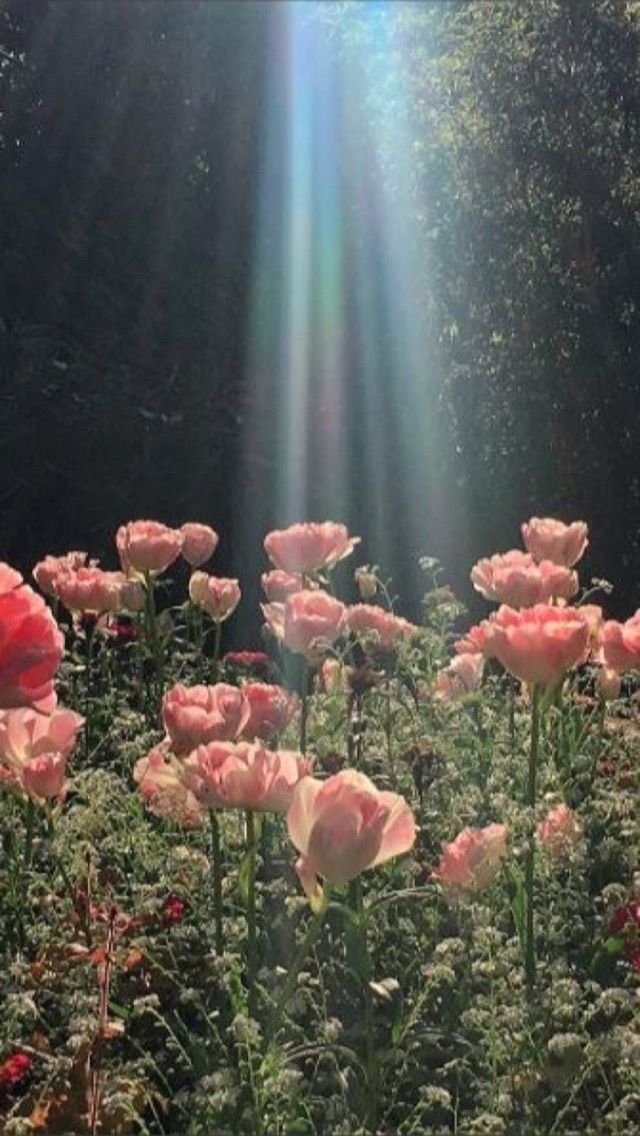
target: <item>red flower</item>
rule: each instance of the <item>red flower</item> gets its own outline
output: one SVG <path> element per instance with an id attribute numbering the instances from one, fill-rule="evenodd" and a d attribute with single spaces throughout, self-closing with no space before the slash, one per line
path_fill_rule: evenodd
<path id="1" fill-rule="evenodd" d="M 175 894 L 171 894 L 166 897 L 163 904 L 162 911 L 164 925 L 171 926 L 181 922 L 188 908 L 188 904 Z"/>
<path id="2" fill-rule="evenodd" d="M 227 652 L 222 659 L 223 664 L 244 667 L 261 671 L 269 669 L 270 661 L 268 655 L 260 651 L 244 651 Z"/>
<path id="3" fill-rule="evenodd" d="M 0 1066 L 0 1088 L 6 1088 L 14 1086 L 20 1083 L 29 1073 L 33 1066 L 33 1061 L 27 1054 L 18 1052 L 5 1060 Z"/>
<path id="4" fill-rule="evenodd" d="M 609 922 L 609 930 L 612 935 L 619 936 L 624 939 L 623 956 L 633 969 L 640 972 L 640 899 L 633 899 L 614 910 Z"/>

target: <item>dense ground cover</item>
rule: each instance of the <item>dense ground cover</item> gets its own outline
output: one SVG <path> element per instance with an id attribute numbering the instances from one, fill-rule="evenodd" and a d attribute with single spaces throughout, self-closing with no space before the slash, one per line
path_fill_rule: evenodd
<path id="1" fill-rule="evenodd" d="M 522 528 L 526 549 L 480 561 L 471 571 L 475 588 L 499 609 L 471 630 L 435 563 L 425 559 L 424 621 L 418 628 L 404 620 L 379 569 L 362 565 L 348 581 L 358 542 L 337 524 L 297 526 L 265 538 L 265 650 L 224 655 L 225 624 L 241 599 L 238 583 L 202 572 L 218 541 L 210 529 L 135 522 L 118 531 L 119 572 L 106 572 L 77 553 L 41 562 L 33 573 L 51 608 L 6 564 L 0 570 L 0 776 L 2 783 L 0 1093 L 1 1132 L 29 1132 L 391 1135 L 633 1133 L 640 1122 L 638 791 L 634 669 L 640 669 L 640 617 L 623 624 L 605 620 L 606 584 L 580 587 L 576 567 L 587 543 L 586 525 L 533 520 Z M 175 608 L 165 604 L 167 575 L 184 578 L 185 600 Z M 356 586 L 358 603 L 339 600 Z"/>

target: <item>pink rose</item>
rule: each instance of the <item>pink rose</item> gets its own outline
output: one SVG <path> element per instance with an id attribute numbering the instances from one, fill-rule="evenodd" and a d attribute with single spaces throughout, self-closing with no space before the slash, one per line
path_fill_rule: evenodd
<path id="1" fill-rule="evenodd" d="M 589 626 L 574 607 L 555 607 L 542 604 L 518 611 L 503 605 L 487 623 L 485 654 L 498 658 L 503 666 L 523 682 L 540 684 L 547 687 L 557 685 L 569 669 L 585 661 L 589 650 Z"/>
<path id="2" fill-rule="evenodd" d="M 292 751 L 271 751 L 258 744 L 238 743 L 213 743 L 199 748 L 187 758 L 188 776 L 193 777 L 200 799 L 210 807 L 229 808 L 240 808 L 253 811 L 265 811 L 285 813 L 290 805 L 294 788 L 311 770 L 311 761 Z"/>
<path id="3" fill-rule="evenodd" d="M 349 536 L 346 526 L 330 522 L 319 523 L 310 522 L 299 524 L 295 524 L 284 530 L 276 530 L 269 533 L 263 543 L 268 556 L 275 567 L 289 573 L 308 574 L 332 567 L 338 562 L 350 554 L 361 538 L 353 538 Z"/>
<path id="4" fill-rule="evenodd" d="M 358 604 L 346 608 L 345 619 L 349 630 L 360 637 L 371 640 L 385 650 L 389 650 L 396 646 L 399 641 L 407 638 L 416 633 L 417 628 L 405 619 L 374 605 Z"/>
<path id="5" fill-rule="evenodd" d="M 78 551 L 72 551 L 62 556 L 56 556 L 48 555 L 41 561 L 36 564 L 33 570 L 33 575 L 41 590 L 50 596 L 57 598 L 56 582 L 58 575 L 67 570 L 75 571 L 85 566 L 87 559 L 87 553 Z"/>
<path id="6" fill-rule="evenodd" d="M 183 535 L 182 556 L 190 566 L 196 568 L 210 559 L 218 544 L 219 538 L 215 531 L 207 525 L 195 522 L 187 522 L 180 527 Z"/>
<path id="7" fill-rule="evenodd" d="M 0 565 L 0 708 L 29 705 L 45 706 L 54 704 L 53 679 L 62 658 L 64 646 L 63 637 L 44 600 L 27 585 L 21 583 L 21 577 L 6 565 Z"/>
<path id="8" fill-rule="evenodd" d="M 178 753 L 187 753 L 198 746 L 214 740 L 237 738 L 249 720 L 250 710 L 249 704 L 240 688 L 221 683 L 211 686 L 197 685 L 190 688 L 179 683 L 164 695 L 162 708 L 163 722 L 173 748 Z"/>
<path id="9" fill-rule="evenodd" d="M 288 596 L 303 589 L 302 575 L 289 573 L 279 569 L 274 569 L 262 575 L 261 580 L 263 590 L 269 603 L 283 603 Z"/>
<path id="10" fill-rule="evenodd" d="M 561 860 L 574 848 L 579 844 L 583 832 L 572 811 L 564 803 L 559 805 L 548 813 L 547 817 L 537 825 L 537 836 L 539 843 L 545 847 L 552 859 Z"/>
<path id="11" fill-rule="evenodd" d="M 585 522 L 578 521 L 567 524 L 554 519 L 533 517 L 521 527 L 523 539 L 527 549 L 537 561 L 547 560 L 566 567 L 572 567 L 583 555 L 588 543 L 588 528 Z"/>
<path id="12" fill-rule="evenodd" d="M 156 747 L 147 755 L 137 761 L 134 767 L 133 775 L 145 804 L 154 815 L 173 821 L 186 827 L 199 827 L 204 821 L 205 813 L 201 804 L 184 784 L 176 769 L 169 759 L 166 743 Z"/>
<path id="13" fill-rule="evenodd" d="M 344 627 L 345 606 L 321 589 L 307 590 L 291 594 L 283 604 L 268 604 L 261 607 L 268 625 L 274 635 L 282 641 L 291 651 L 302 654 L 312 661 L 318 661 L 326 650 L 340 635 Z"/>
<path id="14" fill-rule="evenodd" d="M 345 884 L 365 870 L 380 864 L 411 849 L 414 843 L 416 830 L 413 814 L 407 802 L 397 794 L 380 790 L 363 774 L 349 768 L 323 781 L 307 776 L 296 787 L 287 816 L 288 834 L 301 856 L 295 866 L 305 891 L 311 898 L 317 892 L 319 876 L 336 885 Z"/>
<path id="15" fill-rule="evenodd" d="M 185 538 L 182 532 L 155 521 L 132 521 L 118 529 L 116 536 L 116 543 L 123 571 L 128 575 L 135 572 L 145 575 L 156 575 L 165 571 L 180 555 Z"/>
<path id="16" fill-rule="evenodd" d="M 618 671 L 623 671 L 633 669 L 640 669 L 640 608 L 630 619 L 623 623 L 612 620 L 606 622 L 602 628 L 601 639 L 603 655 L 607 665 Z"/>
<path id="17" fill-rule="evenodd" d="M 242 730 L 242 737 L 267 739 L 282 732 L 293 718 L 299 708 L 299 699 L 279 685 L 259 682 L 247 682 L 241 688 L 242 694 L 249 704 L 249 718 Z"/>
<path id="18" fill-rule="evenodd" d="M 484 890 L 492 884 L 499 874 L 507 854 L 507 826 L 493 823 L 483 828 L 464 828 L 453 842 L 445 845 L 435 875 L 443 886 L 477 892 Z"/>
<path id="19" fill-rule="evenodd" d="M 192 574 L 189 585 L 189 593 L 191 601 L 198 606 L 203 607 L 215 622 L 223 622 L 233 613 L 241 599 L 241 590 L 237 579 L 233 579 L 211 576 L 201 571 L 197 571 Z"/>
<path id="20" fill-rule="evenodd" d="M 507 604 L 512 607 L 527 607 L 556 598 L 570 599 L 577 593 L 579 584 L 576 573 L 549 560 L 538 563 L 530 554 L 516 549 L 506 553 L 479 560 L 471 572 L 471 580 L 476 590 L 486 599 Z"/>
<path id="21" fill-rule="evenodd" d="M 69 568 L 61 570 L 56 577 L 55 585 L 57 598 L 69 611 L 93 613 L 98 614 L 119 611 L 122 591 L 127 581 L 124 573 L 106 571 L 94 566 L 79 568 L 75 570 Z"/>
<path id="22" fill-rule="evenodd" d="M 454 658 L 448 667 L 439 673 L 436 679 L 434 694 L 435 698 L 444 701 L 455 701 L 480 688 L 482 680 L 485 660 L 481 654 L 464 654 L 460 653 Z"/>

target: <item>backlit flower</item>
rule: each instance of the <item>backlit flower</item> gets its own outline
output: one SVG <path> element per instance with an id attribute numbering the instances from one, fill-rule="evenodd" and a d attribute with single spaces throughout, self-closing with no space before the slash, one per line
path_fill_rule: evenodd
<path id="1" fill-rule="evenodd" d="M 503 605 L 487 623 L 485 653 L 498 659 L 503 666 L 523 682 L 554 686 L 560 682 L 569 669 L 585 661 L 589 648 L 589 627 L 575 609 L 570 607 L 555 607 L 542 604 L 516 611 Z"/>
<path id="2" fill-rule="evenodd" d="M 157 521 L 138 520 L 121 526 L 116 533 L 116 543 L 123 571 L 128 574 L 133 572 L 153 576 L 163 572 L 179 557 L 184 541 L 184 534 Z"/>
<path id="3" fill-rule="evenodd" d="M 290 573 L 308 574 L 332 567 L 338 562 L 350 554 L 360 538 L 350 537 L 345 525 L 328 522 L 320 523 L 309 522 L 293 525 L 283 530 L 276 530 L 269 533 L 265 539 L 264 546 L 268 556 L 275 567 Z"/>
<path id="4" fill-rule="evenodd" d="M 464 828 L 453 842 L 445 845 L 435 875 L 443 886 L 474 892 L 482 891 L 492 884 L 499 874 L 507 854 L 507 826 L 493 823 L 483 828 Z"/>
<path id="5" fill-rule="evenodd" d="M 190 566 L 196 568 L 209 560 L 216 548 L 219 540 L 218 536 L 214 530 L 205 524 L 194 522 L 187 522 L 180 527 L 184 538 L 182 546 L 182 556 Z"/>
<path id="6" fill-rule="evenodd" d="M 585 522 L 578 521 L 567 524 L 555 519 L 534 517 L 522 525 L 522 535 L 526 548 L 537 561 L 549 560 L 559 565 L 572 567 L 583 555 L 588 543 L 588 528 Z"/>

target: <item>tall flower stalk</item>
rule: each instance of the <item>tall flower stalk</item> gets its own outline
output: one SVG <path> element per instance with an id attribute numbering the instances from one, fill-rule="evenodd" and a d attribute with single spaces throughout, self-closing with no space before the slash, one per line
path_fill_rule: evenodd
<path id="1" fill-rule="evenodd" d="M 213 878 L 214 936 L 216 953 L 221 956 L 224 949 L 222 878 L 222 848 L 219 816 L 215 810 L 211 808 L 210 813 L 211 847 L 212 871 Z"/>
<path id="2" fill-rule="evenodd" d="M 526 907 L 525 918 L 525 972 L 527 987 L 530 994 L 534 990 L 536 973 L 534 904 L 536 827 L 535 816 L 537 789 L 537 776 L 540 740 L 541 688 L 539 684 L 533 684 L 532 692 L 531 733 L 530 742 L 526 802 L 529 812 L 524 882 Z"/>

